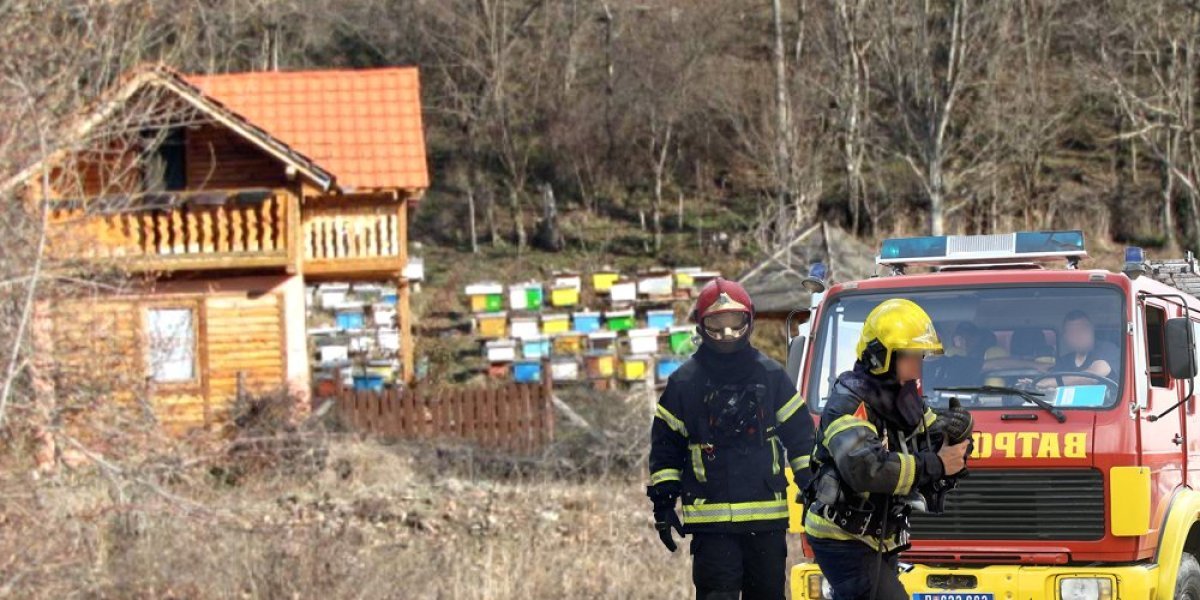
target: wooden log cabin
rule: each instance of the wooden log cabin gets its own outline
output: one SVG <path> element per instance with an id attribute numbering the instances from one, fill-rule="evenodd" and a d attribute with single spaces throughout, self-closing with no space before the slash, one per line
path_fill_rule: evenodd
<path id="1" fill-rule="evenodd" d="M 412 379 L 414 354 L 408 281 L 402 276 L 408 260 L 408 218 L 429 184 L 416 68 L 186 75 L 155 65 L 128 75 L 96 108 L 73 125 L 72 138 L 88 142 L 56 152 L 6 183 L 47 214 L 47 255 L 54 268 L 93 274 L 110 267 L 135 276 L 118 291 L 91 293 L 38 305 L 36 343 L 46 387 L 59 396 L 76 393 L 84 383 L 121 365 L 129 371 L 128 385 L 111 396 L 147 398 L 159 422 L 176 431 L 217 424 L 227 417 L 238 389 L 250 394 L 288 390 L 302 407 L 311 389 L 310 359 L 306 342 L 306 286 L 333 281 L 376 281 L 397 285 L 397 321 L 401 340 L 399 357 L 403 380 Z"/>

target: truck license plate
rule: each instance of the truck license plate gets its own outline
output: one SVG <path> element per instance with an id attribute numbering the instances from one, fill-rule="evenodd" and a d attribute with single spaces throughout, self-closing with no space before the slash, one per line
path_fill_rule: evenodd
<path id="1" fill-rule="evenodd" d="M 938 592 L 934 593 L 915 593 L 912 600 L 994 600 L 994 595 L 990 593 L 962 592 Z"/>

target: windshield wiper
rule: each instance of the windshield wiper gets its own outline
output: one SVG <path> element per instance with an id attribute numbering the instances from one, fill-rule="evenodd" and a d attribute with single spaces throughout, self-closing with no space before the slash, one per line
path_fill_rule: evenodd
<path id="1" fill-rule="evenodd" d="M 1037 405 L 1054 416 L 1059 423 L 1063 423 L 1067 420 L 1065 414 L 1056 407 L 1043 399 L 1044 393 L 1038 392 L 1032 392 L 1012 387 L 984 385 L 982 386 L 960 386 L 935 388 L 935 391 L 944 392 L 952 392 L 998 394 L 1015 395 L 1030 403 Z"/>

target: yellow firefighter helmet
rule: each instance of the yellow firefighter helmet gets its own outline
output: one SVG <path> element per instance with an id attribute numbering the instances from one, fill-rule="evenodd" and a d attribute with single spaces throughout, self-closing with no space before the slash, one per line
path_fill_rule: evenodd
<path id="1" fill-rule="evenodd" d="M 880 303 L 867 315 L 856 350 L 859 357 L 865 357 L 872 373 L 882 374 L 890 370 L 893 354 L 898 351 L 922 351 L 941 355 L 943 349 L 930 317 L 919 305 L 907 299 L 895 298 Z"/>

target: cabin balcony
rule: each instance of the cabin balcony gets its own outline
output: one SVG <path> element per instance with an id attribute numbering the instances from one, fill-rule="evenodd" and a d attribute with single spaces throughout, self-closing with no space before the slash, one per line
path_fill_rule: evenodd
<path id="1" fill-rule="evenodd" d="M 101 198 L 84 201 L 51 201 L 48 208 L 47 256 L 60 262 L 85 261 L 107 263 L 130 272 L 153 272 L 268 269 L 330 277 L 396 277 L 407 262 L 406 213 L 404 201 L 357 202 L 342 196 L 338 202 L 317 200 L 303 208 L 292 193 L 275 189 L 152 194 L 118 198 Z"/>
<path id="2" fill-rule="evenodd" d="M 352 275 L 393 277 L 402 271 L 407 263 L 407 213 L 405 201 L 375 202 L 348 205 L 342 202 L 329 202 L 322 207 L 320 200 L 304 207 L 301 218 L 302 269 L 306 275 Z"/>
<path id="3" fill-rule="evenodd" d="M 50 201 L 47 238 L 48 255 L 53 259 L 102 261 L 130 271 L 162 271 L 273 267 L 286 267 L 295 262 L 290 260 L 294 205 L 287 194 L 266 190 L 249 191 L 146 194 L 129 197 L 99 198 L 83 201 Z"/>

